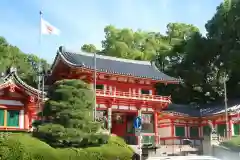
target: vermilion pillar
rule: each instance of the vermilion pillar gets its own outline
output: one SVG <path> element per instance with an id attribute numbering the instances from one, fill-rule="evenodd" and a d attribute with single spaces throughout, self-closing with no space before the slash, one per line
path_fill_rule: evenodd
<path id="1" fill-rule="evenodd" d="M 228 136 L 229 138 L 232 137 L 232 121 L 229 117 L 228 121 L 229 131 L 229 135 Z"/>
<path id="2" fill-rule="evenodd" d="M 24 111 L 24 129 L 28 130 L 29 128 L 29 113 L 28 106 L 25 106 Z"/>
<path id="3" fill-rule="evenodd" d="M 172 144 L 174 144 L 175 131 L 174 130 L 174 121 L 175 120 L 171 119 L 171 134 L 172 140 Z"/>
<path id="4" fill-rule="evenodd" d="M 158 114 L 156 110 L 154 113 L 154 124 L 155 138 L 155 142 L 157 145 L 159 141 L 158 128 Z"/>
<path id="5" fill-rule="evenodd" d="M 190 137 L 189 132 L 189 123 L 190 122 L 186 121 L 185 130 L 186 131 L 185 135 L 188 139 Z"/>

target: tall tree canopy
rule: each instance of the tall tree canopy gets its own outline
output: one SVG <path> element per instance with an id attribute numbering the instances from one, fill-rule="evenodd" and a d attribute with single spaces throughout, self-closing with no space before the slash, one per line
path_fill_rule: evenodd
<path id="1" fill-rule="evenodd" d="M 240 29 L 240 1 L 231 1 L 226 0 L 218 6 L 215 14 L 206 24 L 207 35 L 203 36 L 195 26 L 189 24 L 179 23 L 170 23 L 166 26 L 168 31 L 164 34 L 157 32 L 147 32 L 139 30 L 135 32 L 133 30 L 125 28 L 121 29 L 116 28 L 113 26 L 107 26 L 104 30 L 105 34 L 105 38 L 102 42 L 102 53 L 109 56 L 120 57 L 129 59 L 144 60 L 151 60 L 155 59 L 158 68 L 168 74 L 175 77 L 181 77 L 184 83 L 177 85 L 167 85 L 167 86 L 159 84 L 157 87 L 158 92 L 163 95 L 172 95 L 174 103 L 196 103 L 200 104 L 205 103 L 209 103 L 213 101 L 223 100 L 223 80 L 228 77 L 227 85 L 229 98 L 235 98 L 240 96 L 240 76 L 239 72 L 240 64 Z"/>
<path id="2" fill-rule="evenodd" d="M 34 87 L 38 86 L 37 85 L 37 65 L 41 60 L 42 65 L 45 70 L 49 68 L 49 64 L 44 60 L 37 57 L 36 55 L 32 54 L 26 54 L 22 52 L 19 48 L 8 43 L 6 39 L 2 37 L 0 37 L 0 67 L 1 65 L 0 70 L 1 73 L 6 71 L 9 67 L 13 66 L 17 68 L 18 69 L 18 73 L 19 75 L 22 79 L 24 81 L 28 84 Z"/>
<path id="3" fill-rule="evenodd" d="M 102 42 L 102 53 L 109 56 L 120 57 L 128 59 L 145 60 L 151 60 L 155 58 L 159 54 L 164 54 L 163 50 L 164 51 L 171 49 L 171 44 L 182 39 L 189 37 L 193 33 L 199 30 L 194 26 L 181 23 L 171 23 L 166 27 L 168 28 L 167 35 L 164 35 L 159 33 L 142 31 L 143 30 L 134 31 L 127 28 L 119 29 L 111 25 L 105 27 L 104 31 L 105 33 L 105 38 Z M 87 52 L 97 51 L 96 47 L 92 44 L 84 44 L 81 49 Z"/>

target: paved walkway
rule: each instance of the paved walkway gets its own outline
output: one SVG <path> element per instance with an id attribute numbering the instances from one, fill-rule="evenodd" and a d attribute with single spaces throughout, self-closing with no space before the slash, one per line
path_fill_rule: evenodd
<path id="1" fill-rule="evenodd" d="M 149 157 L 150 156 L 159 157 L 157 156 L 162 156 L 173 155 L 178 154 L 178 155 L 182 153 L 182 155 L 185 151 L 185 153 L 190 152 L 194 152 L 198 151 L 198 148 L 192 148 L 191 146 L 187 145 L 163 145 L 155 151 L 153 150 L 148 152 Z M 135 152 L 139 154 L 139 147 L 136 145 L 131 145 L 132 149 L 133 148 Z M 190 154 L 193 155 L 197 155 L 195 154 Z"/>

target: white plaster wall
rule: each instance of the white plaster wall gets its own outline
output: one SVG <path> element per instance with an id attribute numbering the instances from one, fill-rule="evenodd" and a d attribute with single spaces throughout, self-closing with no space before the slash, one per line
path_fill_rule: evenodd
<path id="1" fill-rule="evenodd" d="M 169 125 L 171 121 L 168 119 L 161 119 L 163 120 L 159 120 L 160 125 L 161 124 L 165 123 L 169 123 Z"/>
<path id="2" fill-rule="evenodd" d="M 174 139 L 170 139 L 166 140 L 161 140 L 160 142 L 163 146 L 165 141 L 165 145 L 170 145 L 175 144 L 176 145 L 180 145 L 181 141 L 177 139 L 173 140 Z"/>
<path id="3" fill-rule="evenodd" d="M 174 143 L 174 141 L 170 139 L 171 140 L 165 140 L 165 145 L 170 145 Z"/>
<path id="4" fill-rule="evenodd" d="M 180 139 L 176 139 L 175 141 L 174 139 L 174 144 L 176 145 L 180 145 L 181 144 L 181 140 Z"/>
<path id="5" fill-rule="evenodd" d="M 19 128 L 24 129 L 24 110 L 20 110 L 19 117 Z"/>
<path id="6" fill-rule="evenodd" d="M 5 105 L 19 106 L 24 106 L 24 104 L 22 102 L 14 100 L 4 100 L 0 99 L 0 104 Z"/>
<path id="7" fill-rule="evenodd" d="M 167 126 L 169 127 L 159 128 L 158 129 L 158 134 L 160 135 L 160 139 L 162 137 L 171 137 L 171 126 Z"/>

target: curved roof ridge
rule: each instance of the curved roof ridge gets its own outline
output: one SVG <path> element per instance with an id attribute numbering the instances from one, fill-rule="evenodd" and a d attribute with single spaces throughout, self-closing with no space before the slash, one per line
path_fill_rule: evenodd
<path id="1" fill-rule="evenodd" d="M 132 63 L 146 65 L 151 65 L 151 61 L 147 61 L 135 60 L 128 59 L 116 57 L 108 56 L 104 55 L 100 55 L 98 51 L 96 54 L 96 58 L 106 59 L 111 60 L 123 62 Z M 94 57 L 94 53 L 80 52 L 76 52 L 68 50 L 64 51 L 67 52 L 69 52 L 74 54 L 78 54 L 91 57 Z"/>
<path id="2" fill-rule="evenodd" d="M 170 81 L 175 83 L 179 83 L 181 81 L 178 79 L 170 76 L 160 71 L 156 66 L 154 62 L 155 61 L 142 61 L 125 59 L 107 56 L 96 54 L 97 61 L 96 66 L 97 70 L 101 72 L 106 72 L 114 74 L 126 75 L 133 76 L 141 78 L 149 78 L 154 80 L 165 81 Z M 60 46 L 57 52 L 57 56 L 55 58 L 52 68 L 53 69 L 56 64 L 58 57 L 59 57 L 64 60 L 63 61 L 72 66 L 77 67 L 83 67 L 91 69 L 94 69 L 94 54 L 90 53 L 81 52 L 79 53 L 69 52 L 69 50 L 67 50 L 62 46 Z"/>
<path id="3" fill-rule="evenodd" d="M 43 94 L 41 93 L 46 94 L 46 92 L 43 92 L 31 86 L 26 83 L 17 75 L 17 71 L 12 71 L 12 72 L 8 74 L 3 78 L 4 82 L 3 84 L 8 83 L 12 81 L 15 81 L 11 83 L 15 83 L 14 82 L 19 84 L 26 88 L 29 91 L 33 93 L 33 92 Z"/>

